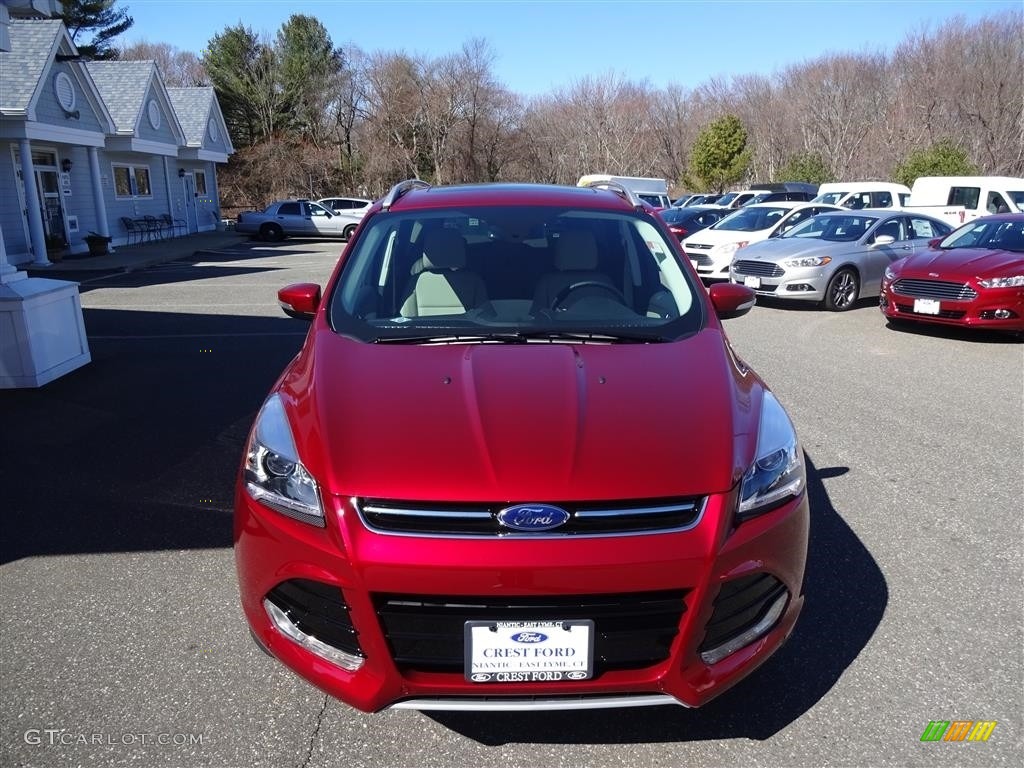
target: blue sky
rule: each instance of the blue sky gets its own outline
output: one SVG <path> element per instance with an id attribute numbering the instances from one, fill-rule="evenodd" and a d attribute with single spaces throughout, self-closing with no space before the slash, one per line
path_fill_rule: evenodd
<path id="1" fill-rule="evenodd" d="M 718 0 L 714 3 L 695 0 L 483 0 L 461 1 L 423 0 L 305 0 L 293 3 L 276 0 L 120 0 L 136 24 L 118 40 L 126 44 L 145 40 L 199 53 L 213 35 L 239 23 L 272 37 L 291 14 L 300 12 L 319 17 L 337 46 L 353 43 L 366 51 L 394 51 L 439 56 L 458 51 L 467 39 L 486 38 L 495 57 L 494 72 L 502 83 L 520 95 L 545 94 L 585 77 L 611 73 L 660 88 L 673 83 L 691 89 L 714 77 L 773 73 L 800 62 L 834 52 L 889 52 L 911 32 L 935 28 L 958 15 L 969 22 L 1003 11 L 1022 8 L 1021 0 Z"/>

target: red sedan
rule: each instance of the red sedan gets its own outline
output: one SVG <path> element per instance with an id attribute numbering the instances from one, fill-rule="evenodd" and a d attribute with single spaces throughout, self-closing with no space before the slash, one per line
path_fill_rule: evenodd
<path id="1" fill-rule="evenodd" d="M 980 218 L 964 225 L 940 241 L 934 241 L 928 250 L 893 263 L 886 271 L 882 285 L 881 310 L 892 322 L 911 321 L 968 327 L 1024 332 L 1024 214 L 1000 214 Z"/>
<path id="2" fill-rule="evenodd" d="M 235 550 L 242 606 L 256 642 L 310 682 L 358 709 L 561 709 L 704 703 L 750 674 L 790 636 L 801 610 L 808 534 L 808 501 L 803 452 L 783 405 L 729 346 L 720 320 L 748 312 L 755 299 L 748 287 L 726 284 L 705 290 L 663 223 L 629 191 L 526 185 L 433 187 L 414 181 L 401 183 L 370 209 L 326 287 L 299 283 L 278 292 L 286 312 L 312 320 L 306 343 L 276 383 L 256 418 L 238 477 L 235 506 Z"/>

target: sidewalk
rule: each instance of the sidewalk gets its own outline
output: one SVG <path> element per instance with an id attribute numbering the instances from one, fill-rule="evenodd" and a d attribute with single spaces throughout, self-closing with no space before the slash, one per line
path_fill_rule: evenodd
<path id="1" fill-rule="evenodd" d="M 115 252 L 99 256 L 83 254 L 68 257 L 47 267 L 37 267 L 30 265 L 21 265 L 19 269 L 25 269 L 32 277 L 50 277 L 61 280 L 61 273 L 80 272 L 129 272 L 166 262 L 188 258 L 199 252 L 224 248 L 247 240 L 247 236 L 229 230 L 207 232 L 125 246 L 118 246 Z"/>

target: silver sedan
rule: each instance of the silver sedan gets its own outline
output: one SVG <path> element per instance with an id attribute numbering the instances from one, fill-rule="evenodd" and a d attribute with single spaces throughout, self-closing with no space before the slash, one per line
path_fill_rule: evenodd
<path id="1" fill-rule="evenodd" d="M 831 311 L 844 311 L 853 307 L 860 298 L 879 295 L 882 278 L 889 264 L 927 248 L 930 240 L 944 236 L 953 230 L 948 224 L 931 217 L 901 211 L 881 210 L 861 210 L 820 214 L 799 224 L 781 237 L 752 244 L 738 251 L 730 266 L 730 281 L 750 286 L 759 296 L 820 302 Z"/>

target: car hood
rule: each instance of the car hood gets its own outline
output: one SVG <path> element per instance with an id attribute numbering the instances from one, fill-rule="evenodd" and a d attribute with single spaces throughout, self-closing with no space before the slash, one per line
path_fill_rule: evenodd
<path id="1" fill-rule="evenodd" d="M 771 228 L 760 230 L 750 231 L 714 229 L 714 224 L 710 227 L 700 230 L 682 241 L 683 245 L 694 244 L 717 245 L 726 243 L 745 242 L 752 242 L 764 240 L 770 232 Z"/>
<path id="2" fill-rule="evenodd" d="M 802 239 L 798 238 L 774 238 L 754 243 L 736 252 L 735 260 L 758 260 L 771 263 L 796 257 L 824 254 L 835 257 L 837 253 L 843 253 L 852 252 L 861 248 L 855 243 L 839 243 L 813 238 Z"/>
<path id="3" fill-rule="evenodd" d="M 327 491 L 346 496 L 425 500 L 490 501 L 638 499 L 701 495 L 731 489 L 753 459 L 762 390 L 756 375 L 734 356 L 720 330 L 713 327 L 675 343 L 595 345 L 569 344 L 438 345 L 366 344 L 342 337 L 322 326 L 316 328 L 279 387 L 289 412 L 300 458 Z"/>
<path id="4" fill-rule="evenodd" d="M 1024 269 L 1024 254 L 1013 251 L 972 248 L 956 248 L 945 250 L 931 249 L 914 254 L 899 263 L 898 271 L 901 277 L 933 277 L 937 274 L 940 279 L 964 280 L 1023 273 Z"/>

